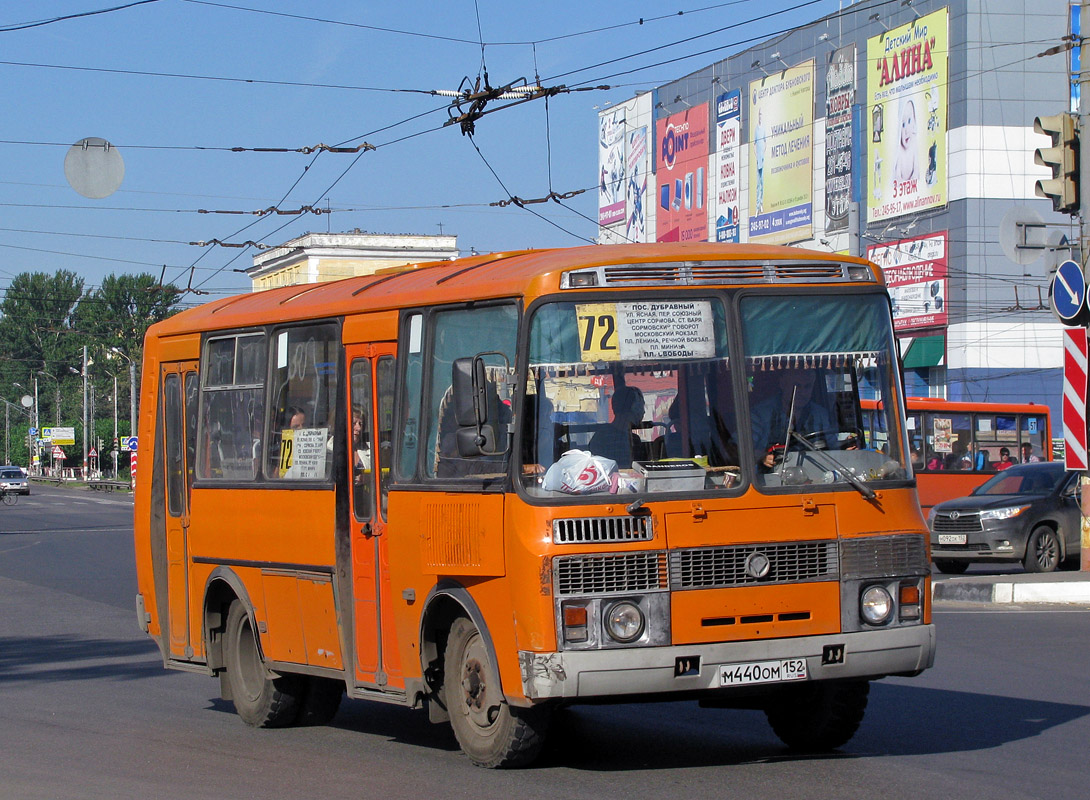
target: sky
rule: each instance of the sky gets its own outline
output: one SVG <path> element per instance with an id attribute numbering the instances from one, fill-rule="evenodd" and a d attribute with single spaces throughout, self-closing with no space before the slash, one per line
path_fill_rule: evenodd
<path id="1" fill-rule="evenodd" d="M 675 0 L 619 3 L 578 0 L 517 4 L 486 0 L 372 2 L 249 0 L 41 0 L 0 5 L 0 70 L 7 97 L 0 132 L 0 295 L 20 272 L 72 270 L 92 289 L 107 275 L 148 272 L 187 290 L 182 305 L 247 291 L 255 246 L 228 247 L 245 242 L 274 247 L 309 231 L 455 235 L 461 253 L 582 245 L 596 239 L 597 110 L 683 76 L 745 48 L 755 38 L 837 11 L 839 0 Z M 489 103 L 471 138 L 447 121 L 461 113 L 436 91 L 470 88 L 486 73 L 491 87 L 518 83 L 598 89 L 564 92 L 503 109 L 504 101 Z M 123 181 L 110 196 L 94 200 L 77 193 L 65 179 L 65 160 L 73 144 L 88 137 L 106 139 L 124 164 Z M 494 206 L 513 197 L 532 199 L 583 190 L 562 203 Z M 356 148 L 365 143 L 374 147 L 346 154 L 313 149 L 320 146 Z"/>

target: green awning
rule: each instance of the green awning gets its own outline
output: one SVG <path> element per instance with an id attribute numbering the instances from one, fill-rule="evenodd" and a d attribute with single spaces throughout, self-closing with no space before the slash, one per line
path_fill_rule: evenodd
<path id="1" fill-rule="evenodd" d="M 945 336 L 941 334 L 914 338 L 903 355 L 903 365 L 905 369 L 916 369 L 939 366 L 943 363 L 945 355 Z"/>

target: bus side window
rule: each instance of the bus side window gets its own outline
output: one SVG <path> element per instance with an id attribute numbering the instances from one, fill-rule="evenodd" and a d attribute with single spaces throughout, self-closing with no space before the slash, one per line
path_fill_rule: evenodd
<path id="1" fill-rule="evenodd" d="M 258 476 L 254 450 L 259 447 L 261 432 L 261 410 L 264 404 L 265 360 L 265 334 L 246 333 L 210 339 L 206 344 L 202 358 L 202 413 L 197 433 L 198 477 L 211 480 L 252 481 Z"/>
<path id="2" fill-rule="evenodd" d="M 336 324 L 323 323 L 280 329 L 274 335 L 272 352 L 273 367 L 270 387 L 272 398 L 266 449 L 265 476 L 270 479 L 323 480 L 331 476 L 337 390 L 336 381 L 339 346 L 339 334 Z"/>
<path id="3" fill-rule="evenodd" d="M 442 310 L 432 314 L 428 321 L 432 330 L 431 377 L 426 416 L 427 432 L 424 442 L 427 449 L 424 461 L 428 477 L 458 478 L 479 474 L 502 474 L 508 446 L 511 397 L 503 395 L 511 389 L 502 379 L 506 366 L 515 363 L 518 310 L 512 302 L 489 306 Z M 452 369 L 455 359 L 473 357 L 484 353 L 486 380 L 485 393 L 498 440 L 494 446 L 500 457 L 486 455 L 467 458 L 458 457 L 456 441 L 457 421 L 453 412 L 452 387 Z"/>

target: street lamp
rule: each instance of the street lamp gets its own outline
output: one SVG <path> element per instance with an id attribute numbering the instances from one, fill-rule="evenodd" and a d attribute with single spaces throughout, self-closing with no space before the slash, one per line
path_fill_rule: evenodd
<path id="1" fill-rule="evenodd" d="M 136 371 L 136 364 L 133 359 L 117 346 L 108 347 L 108 353 L 114 355 L 119 356 L 128 362 L 130 386 L 130 429 L 129 434 L 131 438 L 137 436 L 137 396 L 136 379 L 135 375 Z M 130 453 L 130 474 L 131 476 L 133 462 L 131 460 L 134 456 Z M 115 427 L 115 438 L 116 436 L 116 425 Z"/>
<path id="2" fill-rule="evenodd" d="M 118 379 L 116 374 L 108 370 L 101 370 L 113 378 L 113 445 L 112 449 L 113 459 L 113 474 L 114 480 L 118 480 L 118 411 L 117 407 Z"/>
<path id="3" fill-rule="evenodd" d="M 127 361 L 129 366 L 130 392 L 130 436 L 137 436 L 137 431 L 136 425 L 137 419 L 137 395 L 135 375 L 136 365 L 132 358 L 118 347 L 114 346 L 108 349 L 109 353 L 119 356 Z"/>
<path id="4" fill-rule="evenodd" d="M 83 405 L 82 412 L 83 430 L 82 453 L 83 460 L 82 465 L 85 480 L 89 478 L 88 451 L 88 433 L 87 429 L 88 421 L 88 396 L 87 392 L 88 384 L 88 363 L 87 346 L 83 346 L 83 364 L 82 371 L 70 366 L 69 369 L 72 373 L 81 375 L 83 380 Z"/>
<path id="5" fill-rule="evenodd" d="M 28 453 L 28 472 L 33 471 L 34 461 L 34 443 L 38 435 L 39 420 L 38 415 L 38 392 L 37 377 L 34 377 L 32 424 L 28 427 L 27 439 Z M 12 382 L 15 387 L 27 392 L 27 389 L 17 382 Z M 23 399 L 24 405 L 29 396 L 24 395 Z M 32 434 L 31 428 L 35 429 Z"/>

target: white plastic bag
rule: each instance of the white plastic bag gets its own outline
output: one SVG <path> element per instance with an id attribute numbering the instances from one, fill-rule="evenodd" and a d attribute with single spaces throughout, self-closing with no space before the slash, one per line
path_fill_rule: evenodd
<path id="1" fill-rule="evenodd" d="M 586 494 L 607 491 L 611 488 L 611 477 L 618 467 L 614 460 L 596 456 L 589 452 L 578 450 L 568 450 L 546 471 L 542 485 L 544 489 L 552 491 L 561 491 L 574 494 Z"/>

